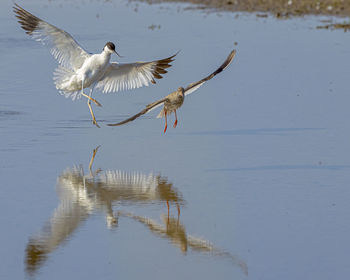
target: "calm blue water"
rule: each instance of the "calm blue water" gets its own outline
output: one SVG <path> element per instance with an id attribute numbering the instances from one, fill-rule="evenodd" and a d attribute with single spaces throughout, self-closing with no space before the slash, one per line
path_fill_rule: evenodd
<path id="1" fill-rule="evenodd" d="M 58 94 L 52 82 L 52 73 L 57 65 L 46 48 L 29 38 L 19 27 L 12 12 L 12 1 L 0 2 L 0 50 L 1 56 L 0 79 L 0 173 L 2 181 L 0 191 L 1 232 L 0 279 L 191 279 L 345 279 L 350 273 L 348 262 L 350 228 L 349 224 L 350 172 L 349 145 L 350 141 L 349 80 L 350 38 L 347 32 L 315 29 L 321 19 L 316 17 L 300 18 L 285 21 L 257 18 L 253 15 L 207 14 L 195 10 L 185 11 L 178 5 L 151 6 L 120 1 L 38 1 L 19 2 L 34 14 L 69 32 L 90 52 L 100 52 L 107 40 L 115 42 L 122 59 L 113 57 L 121 62 L 161 59 L 181 50 L 166 76 L 154 86 L 108 95 L 95 92 L 94 97 L 104 105 L 93 109 L 101 129 L 93 127 L 85 100 L 71 101 Z M 187 98 L 178 113 L 179 123 L 175 130 L 169 125 L 167 133 L 163 134 L 164 119 L 156 119 L 157 111 L 121 127 L 109 128 L 106 123 L 119 121 L 141 110 L 143 106 L 164 96 L 181 86 L 185 86 L 202 78 L 220 65 L 232 48 L 237 48 L 237 55 L 231 66 Z M 90 172 L 89 165 L 94 149 L 100 145 L 96 153 Z"/>

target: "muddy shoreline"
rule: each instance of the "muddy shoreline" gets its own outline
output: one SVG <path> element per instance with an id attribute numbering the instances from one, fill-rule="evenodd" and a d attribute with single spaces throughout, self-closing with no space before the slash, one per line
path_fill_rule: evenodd
<path id="1" fill-rule="evenodd" d="M 241 12 L 254 12 L 258 15 L 264 17 L 271 15 L 278 17 L 285 17 L 309 15 L 320 15 L 341 16 L 346 17 L 350 16 L 350 0 L 325 0 L 321 1 L 309 0 L 131 0 L 134 1 L 146 2 L 150 4 L 169 3 L 189 3 L 194 4 L 193 9 L 224 11 Z"/>

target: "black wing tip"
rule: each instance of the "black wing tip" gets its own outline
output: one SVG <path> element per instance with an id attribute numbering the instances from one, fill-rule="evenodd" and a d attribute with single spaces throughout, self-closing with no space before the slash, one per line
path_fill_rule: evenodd
<path id="1" fill-rule="evenodd" d="M 169 57 L 168 59 L 171 59 L 173 61 L 176 59 L 172 59 L 179 54 L 181 50 L 178 50 L 175 54 Z"/>
<path id="2" fill-rule="evenodd" d="M 123 123 L 115 123 L 113 124 L 107 124 L 107 126 L 119 126 Z"/>
<path id="3" fill-rule="evenodd" d="M 167 58 L 156 61 L 155 69 L 152 72 L 154 80 L 153 78 L 151 81 L 154 85 L 156 83 L 154 79 L 162 79 L 163 77 L 162 75 L 166 74 L 168 71 L 164 69 L 171 67 L 173 65 L 169 64 L 175 60 L 174 57 L 181 51 L 178 51 L 173 55 Z"/>
<path id="4" fill-rule="evenodd" d="M 24 9 L 16 3 L 14 3 L 13 10 L 18 21 L 23 29 L 24 29 L 26 33 L 30 35 L 37 27 L 39 23 L 40 19 L 30 13 Z"/>
<path id="5" fill-rule="evenodd" d="M 227 61 L 228 59 L 230 63 L 231 62 L 235 56 L 237 52 L 236 49 L 233 49 L 229 55 L 228 54 Z"/>
<path id="6" fill-rule="evenodd" d="M 233 49 L 228 56 L 222 65 L 215 71 L 215 75 L 221 72 L 231 63 L 234 58 L 236 54 L 236 50 L 234 49 Z"/>
<path id="7" fill-rule="evenodd" d="M 22 9 L 23 11 L 23 8 L 16 3 L 14 1 L 13 11 L 15 11 L 15 12 Z"/>
<path id="8" fill-rule="evenodd" d="M 120 126 L 129 122 L 130 122 L 136 118 L 137 117 L 133 116 L 129 118 L 122 121 L 118 123 L 107 124 L 107 126 Z"/>
<path id="9" fill-rule="evenodd" d="M 233 49 L 228 56 L 222 66 L 224 70 L 230 63 L 231 63 L 235 56 L 237 52 L 235 49 Z"/>
<path id="10" fill-rule="evenodd" d="M 134 120 L 138 117 L 139 117 L 139 114 L 137 114 L 129 118 L 118 123 L 107 124 L 107 126 L 120 126 L 125 124 Z"/>

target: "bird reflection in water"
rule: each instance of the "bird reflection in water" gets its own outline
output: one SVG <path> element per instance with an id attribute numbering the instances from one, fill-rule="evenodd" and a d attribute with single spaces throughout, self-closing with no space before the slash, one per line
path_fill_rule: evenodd
<path id="1" fill-rule="evenodd" d="M 93 152 L 89 165 L 89 173 L 85 174 L 82 165 L 67 169 L 57 178 L 57 190 L 60 203 L 50 218 L 39 233 L 31 237 L 26 248 L 25 260 L 27 273 L 33 276 L 48 257 L 48 255 L 65 242 L 80 225 L 92 214 L 97 211 L 106 213 L 107 226 L 112 229 L 118 226 L 118 217 L 126 217 L 143 224 L 156 236 L 169 240 L 171 244 L 180 248 L 184 254 L 189 250 L 202 253 L 210 253 L 211 255 L 225 258 L 237 265 L 247 274 L 247 267 L 244 262 L 228 253 L 213 246 L 209 241 L 191 236 L 186 233 L 185 227 L 180 221 L 180 209 L 185 203 L 180 192 L 166 178 L 159 175 L 137 173 L 129 173 L 118 170 L 103 171 L 99 169 L 93 171 L 92 166 L 99 146 Z M 152 219 L 122 211 L 113 212 L 113 205 L 118 204 L 154 203 L 167 203 L 167 215 L 162 216 L 164 225 L 159 223 Z M 177 206 L 178 214 L 176 218 L 169 215 L 169 203 Z"/>
<path id="2" fill-rule="evenodd" d="M 215 247 L 214 245 L 207 240 L 200 238 L 192 236 L 186 233 L 186 229 L 184 225 L 179 221 L 179 217 L 176 218 L 163 215 L 162 216 L 163 225 L 154 220 L 149 218 L 122 211 L 118 211 L 118 217 L 128 217 L 142 224 L 148 228 L 153 234 L 167 240 L 172 244 L 177 247 L 185 254 L 187 253 L 189 249 L 195 252 L 203 253 L 207 253 L 213 256 L 225 258 L 241 268 L 241 269 L 247 276 L 248 272 L 248 268 L 245 262 L 225 251 Z"/>
<path id="3" fill-rule="evenodd" d="M 117 217 L 113 214 L 113 205 L 127 203 L 132 204 L 141 203 L 145 204 L 150 203 L 163 203 L 168 205 L 168 215 L 169 213 L 169 203 L 177 205 L 179 215 L 180 213 L 180 206 L 184 205 L 184 201 L 180 192 L 174 188 L 172 183 L 168 182 L 167 178 L 159 175 L 149 174 L 143 174 L 138 172 L 130 173 L 118 170 L 111 170 L 103 171 L 99 169 L 92 171 L 93 162 L 99 147 L 94 150 L 89 166 L 89 173 L 85 174 L 82 165 L 67 169 L 57 178 L 57 190 L 60 201 L 60 203 L 50 218 L 39 233 L 31 237 L 26 248 L 26 254 L 25 258 L 27 274 L 33 275 L 55 249 L 69 239 L 73 232 L 78 229 L 87 218 L 96 211 L 106 212 L 107 227 L 111 228 L 116 227 L 118 223 Z"/>

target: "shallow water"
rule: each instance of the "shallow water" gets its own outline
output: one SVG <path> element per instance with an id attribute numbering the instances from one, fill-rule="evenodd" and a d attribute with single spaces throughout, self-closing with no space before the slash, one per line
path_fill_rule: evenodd
<path id="1" fill-rule="evenodd" d="M 71 101 L 58 94 L 52 82 L 52 74 L 56 64 L 45 47 L 28 38 L 16 22 L 11 10 L 12 2 L 0 3 L 0 49 L 1 53 L 0 90 L 2 101 L 0 107 L 0 170 L 2 181 L 0 192 L 1 230 L 0 279 L 116 279 L 190 279 L 344 279 L 350 273 L 347 258 L 350 249 L 349 238 L 350 161 L 348 154 L 350 140 L 349 83 L 350 38 L 346 32 L 315 29 L 320 19 L 315 17 L 283 21 L 257 18 L 253 15 L 217 14 L 204 14 L 199 11 L 183 11 L 179 5 L 150 6 L 116 1 L 101 2 L 37 1 L 22 4 L 26 9 L 71 33 L 90 52 L 99 52 L 107 41 L 115 41 L 123 62 L 163 58 L 181 50 L 168 73 L 157 85 L 132 91 L 106 95 L 96 92 L 93 96 L 104 105 L 93 110 L 102 127 L 98 129 L 92 125 L 85 100 Z M 232 48 L 237 48 L 237 57 L 227 69 L 187 98 L 178 113 L 179 125 L 163 134 L 164 120 L 156 119 L 157 111 L 122 127 L 105 127 L 106 123 L 119 121 L 179 87 L 201 79 L 219 66 Z M 94 158 L 91 162 L 94 150 L 98 147 Z"/>

